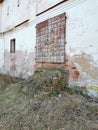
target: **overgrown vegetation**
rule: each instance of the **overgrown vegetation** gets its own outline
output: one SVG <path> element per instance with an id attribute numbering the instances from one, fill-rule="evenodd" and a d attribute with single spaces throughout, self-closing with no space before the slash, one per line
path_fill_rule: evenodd
<path id="1" fill-rule="evenodd" d="M 46 97 L 49 98 L 56 96 L 57 96 L 64 91 L 70 94 L 71 95 L 76 94 L 81 95 L 86 98 L 90 98 L 87 93 L 84 94 L 81 90 L 77 90 L 73 88 L 69 88 L 68 85 L 68 78 L 69 74 L 68 70 L 66 70 L 63 68 L 59 69 L 61 68 L 55 69 L 56 68 L 52 69 L 40 69 L 36 71 L 35 72 L 33 76 L 29 77 L 29 79 L 23 81 L 19 81 L 21 82 L 17 84 L 20 84 L 20 91 L 27 96 L 32 98 L 35 94 L 37 94 L 41 92 L 47 92 L 47 93 Z"/>
<path id="2" fill-rule="evenodd" d="M 68 88 L 68 71 L 62 68 L 60 69 L 40 69 L 35 72 L 35 74 L 27 79 L 20 79 L 16 82 L 14 82 L 13 84 L 12 79 L 10 82 L 5 82 L 5 84 L 0 90 L 0 130 L 97 130 L 98 128 L 98 105 L 91 102 L 89 100 L 88 96 L 81 91 L 70 88 Z M 0 80 L 0 84 L 3 80 Z M 9 84 L 11 81 L 12 83 L 10 84 Z"/>
<path id="3" fill-rule="evenodd" d="M 10 83 L 12 83 L 13 79 L 11 76 L 4 74 L 0 74 L 0 89 L 4 88 Z"/>

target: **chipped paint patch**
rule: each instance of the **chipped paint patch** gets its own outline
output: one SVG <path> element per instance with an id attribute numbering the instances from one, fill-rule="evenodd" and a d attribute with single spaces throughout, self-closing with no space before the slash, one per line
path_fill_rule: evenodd
<path id="1" fill-rule="evenodd" d="M 98 98 L 98 84 L 97 86 L 93 85 L 89 86 L 87 86 L 88 93 L 91 97 L 95 97 Z"/>
<path id="2" fill-rule="evenodd" d="M 34 60 L 35 56 L 34 52 L 28 53 L 26 52 L 28 51 L 24 51 L 24 52 L 19 50 L 17 51 L 15 52 L 17 53 L 11 53 L 7 51 L 4 52 L 5 57 L 4 61 L 5 60 L 4 70 L 9 73 L 13 76 L 24 77 L 26 77 L 33 74 L 34 70 Z"/>
<path id="3" fill-rule="evenodd" d="M 93 90 L 94 90 L 98 91 L 98 86 L 89 86 L 88 89 Z"/>
<path id="4" fill-rule="evenodd" d="M 91 54 L 81 53 L 83 54 L 78 54 L 73 56 L 72 58 L 73 58 L 74 63 L 78 64 L 81 70 L 81 72 L 84 72 L 88 75 L 93 79 L 98 80 L 98 68 L 95 62 L 94 61 L 93 56 Z"/>

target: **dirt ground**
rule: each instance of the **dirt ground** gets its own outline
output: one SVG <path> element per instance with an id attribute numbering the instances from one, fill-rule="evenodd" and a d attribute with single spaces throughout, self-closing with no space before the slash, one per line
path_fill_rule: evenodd
<path id="1" fill-rule="evenodd" d="M 14 80 L 14 82 L 11 76 L 7 77 L 6 75 L 2 76 L 0 76 L 0 130 L 98 130 L 98 104 L 90 101 L 90 99 L 84 96 L 80 92 L 78 93 L 74 91 L 67 89 L 66 84 L 64 84 L 62 77 L 61 71 L 60 70 L 52 71 L 48 71 L 44 70 L 46 71 L 41 71 L 37 72 L 32 76 L 27 79 L 22 79 Z M 62 83 L 61 81 L 62 78 Z"/>

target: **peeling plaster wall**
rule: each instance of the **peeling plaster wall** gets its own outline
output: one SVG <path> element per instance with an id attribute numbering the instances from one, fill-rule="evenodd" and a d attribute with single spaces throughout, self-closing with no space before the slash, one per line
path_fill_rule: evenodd
<path id="1" fill-rule="evenodd" d="M 31 26 L 20 29 L 15 30 L 5 34 L 4 36 L 5 40 L 5 52 L 4 50 L 5 58 L 5 68 L 6 72 L 7 72 L 14 76 L 25 77 L 29 76 L 29 75 L 33 74 L 34 70 L 35 58 L 35 51 L 34 53 L 35 45 L 35 38 L 36 38 L 34 30 L 35 30 L 35 26 L 33 26 L 35 25 Z M 10 53 L 10 39 L 12 39 L 15 38 L 16 40 L 16 52 L 14 53 Z"/>
<path id="2" fill-rule="evenodd" d="M 3 66 L 3 72 L 11 74 L 13 76 L 24 77 L 28 77 L 28 76 L 33 74 L 34 70 L 35 58 L 35 44 L 36 39 L 35 24 L 33 23 L 27 22 L 23 24 L 22 23 L 27 20 L 32 18 L 33 20 L 35 16 L 35 2 L 31 0 L 21 0 L 18 8 L 18 1 L 16 0 L 15 1 L 9 0 L 5 0 L 2 4 L 2 19 L 0 19 L 1 23 L 2 30 L 0 32 L 1 32 L 3 37 L 2 36 L 2 40 L 0 36 L 0 45 L 2 45 L 3 47 L 0 46 L 0 72 L 2 69 L 2 64 Z M 16 45 L 15 49 L 15 53 L 10 53 L 10 43 L 11 39 L 15 39 L 16 41 L 15 45 Z M 1 63 L 1 59 L 3 59 L 2 61 Z M 6 13 L 10 12 L 9 13 L 9 14 Z M 16 26 L 18 27 L 15 27 Z"/>
<path id="3" fill-rule="evenodd" d="M 94 85 L 98 85 L 98 40 L 97 36 L 98 30 L 98 9 L 98 1 L 96 0 L 94 2 L 88 0 L 83 3 L 77 6 L 77 8 L 71 8 L 67 13 L 67 34 L 66 32 L 67 38 L 67 47 L 68 63 L 73 64 L 77 67 L 80 73 L 80 78 L 76 81 L 82 84 L 80 85 L 84 85 L 86 86 L 90 84 Z"/>
<path id="4" fill-rule="evenodd" d="M 65 66 L 69 69 L 71 73 L 70 78 L 70 84 L 72 84 L 80 86 L 87 86 L 91 85 L 98 86 L 98 35 L 97 37 L 98 31 L 98 7 L 98 2 L 97 0 L 93 1 L 87 0 L 79 0 L 81 1 L 75 0 L 70 0 L 63 3 L 52 9 L 45 12 L 37 17 L 36 22 L 37 23 L 39 23 L 55 16 L 63 13 L 66 12 L 67 19 L 66 26 L 66 43 L 67 41 L 66 48 L 66 64 Z M 78 71 L 79 76 L 76 76 L 78 78 L 73 78 L 74 76 L 72 76 L 75 71 Z M 75 69 L 73 70 L 72 71 L 72 66 Z M 47 5 L 42 5 L 45 6 Z M 75 68 L 76 66 L 76 70 Z"/>
<path id="5" fill-rule="evenodd" d="M 2 12 L 1 3 L 0 5 L 0 33 L 1 31 L 1 20 Z"/>
<path id="6" fill-rule="evenodd" d="M 10 29 L 14 29 L 4 33 L 5 49 L 4 56 L 4 65 L 6 72 L 8 72 L 15 76 L 27 76 L 33 73 L 34 72 L 35 62 L 35 54 L 36 34 L 36 30 L 35 26 L 41 22 L 42 22 L 53 17 L 66 12 L 66 18 L 67 16 L 66 25 L 66 43 L 67 41 L 66 48 L 66 60 L 65 64 L 62 65 L 70 70 L 70 84 L 76 85 L 79 86 L 92 86 L 90 85 L 98 86 L 98 35 L 97 37 L 98 31 L 98 0 L 91 1 L 89 0 L 69 0 L 37 16 L 36 15 L 36 11 L 38 12 L 36 9 L 37 1 L 35 0 L 25 0 L 23 1 L 23 5 L 19 7 L 20 9 L 16 8 L 17 4 L 15 3 L 10 3 L 13 1 L 9 0 L 5 0 L 2 7 L 4 7 L 2 15 L 2 31 L 4 31 Z M 15 38 L 16 40 L 16 53 L 11 55 L 10 50 L 10 39 L 12 39 Z M 9 2 L 12 9 L 11 15 L 5 17 L 6 13 L 6 8 Z M 22 26 L 15 28 L 13 27 L 29 18 L 29 22 L 26 24 Z M 48 8 L 44 3 L 45 8 Z M 50 64 L 45 64 L 50 66 L 52 65 Z M 2 50 L 0 53 L 3 53 Z M 7 20 L 4 19 L 6 18 Z M 60 65 L 55 65 L 58 66 Z"/>
<path id="7" fill-rule="evenodd" d="M 4 66 L 4 46 L 3 37 L 4 36 L 0 35 L 0 72 L 3 72 Z"/>

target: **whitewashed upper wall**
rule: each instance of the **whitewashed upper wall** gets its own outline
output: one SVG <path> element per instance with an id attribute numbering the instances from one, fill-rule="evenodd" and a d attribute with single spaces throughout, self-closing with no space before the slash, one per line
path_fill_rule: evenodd
<path id="1" fill-rule="evenodd" d="M 97 39 L 98 31 L 98 12 L 98 0 L 93 1 L 87 0 L 83 2 L 82 3 L 67 10 L 67 22 L 66 26 L 67 28 L 66 38 L 68 45 L 67 43 L 68 51 L 68 55 L 73 56 L 75 54 L 82 54 L 80 53 L 85 52 L 87 54 L 91 54 L 94 58 L 95 61 L 95 58 L 97 62 L 98 58 L 98 37 Z M 72 49 L 73 48 L 75 49 Z"/>
<path id="2" fill-rule="evenodd" d="M 29 19 L 29 0 L 20 0 L 19 7 L 18 6 L 18 0 L 5 0 L 2 4 L 2 24 L 3 22 L 2 27 L 2 32 L 3 32 L 12 28 L 15 26 L 16 26 L 21 23 L 28 19 Z"/>
<path id="3" fill-rule="evenodd" d="M 39 14 L 52 7 L 59 3 L 65 1 L 63 0 L 37 0 L 36 3 L 37 1 L 36 10 L 36 14 Z"/>
<path id="4" fill-rule="evenodd" d="M 3 41 L 3 37 L 4 36 L 0 35 L 0 73 L 3 69 L 4 63 L 4 42 L 1 41 Z M 2 43 L 3 43 L 3 44 L 2 45 Z"/>
<path id="5" fill-rule="evenodd" d="M 2 9 L 1 8 L 1 3 L 0 6 L 0 33 L 1 31 L 1 13 Z"/>

